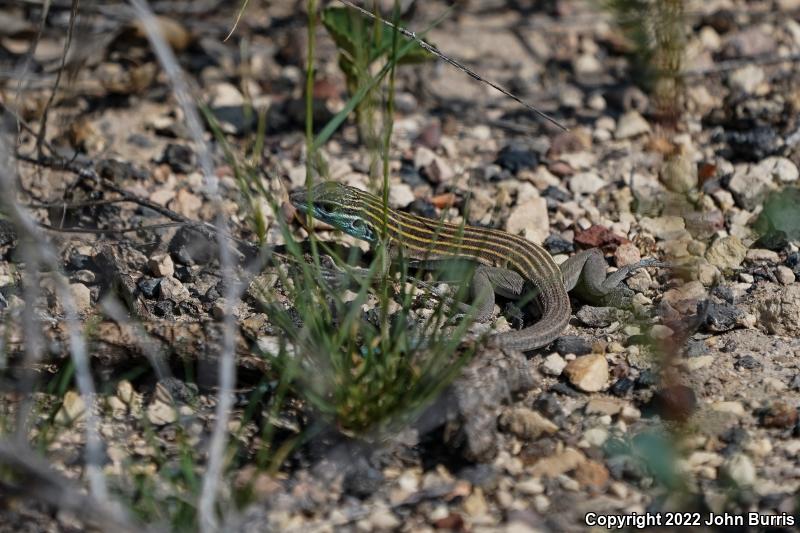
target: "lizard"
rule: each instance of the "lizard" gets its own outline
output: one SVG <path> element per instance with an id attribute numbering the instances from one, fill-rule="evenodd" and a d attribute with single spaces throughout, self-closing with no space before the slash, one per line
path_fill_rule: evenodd
<path id="1" fill-rule="evenodd" d="M 354 187 L 326 180 L 308 189 L 298 189 L 290 194 L 289 200 L 301 214 L 307 214 L 369 244 L 372 249 L 384 243 L 391 259 L 403 257 L 413 260 L 416 267 L 433 270 L 441 261 L 464 260 L 475 265 L 469 292 L 476 310 L 474 320 L 481 322 L 488 320 L 494 310 L 495 293 L 508 298 L 519 299 L 532 295 L 541 312 L 541 318 L 527 328 L 494 334 L 489 340 L 490 345 L 503 349 L 529 351 L 546 346 L 561 336 L 570 319 L 571 307 L 568 293 L 577 287 L 583 297 L 616 305 L 629 299 L 633 291 L 619 284 L 638 268 L 664 265 L 655 259 L 647 259 L 625 266 L 606 276 L 606 263 L 602 251 L 596 248 L 580 251 L 558 266 L 546 249 L 521 236 L 495 229 L 449 223 L 399 211 L 384 205 L 383 199 Z"/>

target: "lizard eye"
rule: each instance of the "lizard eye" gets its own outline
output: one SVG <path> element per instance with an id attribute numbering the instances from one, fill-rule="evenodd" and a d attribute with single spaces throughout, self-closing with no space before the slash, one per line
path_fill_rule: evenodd
<path id="1" fill-rule="evenodd" d="M 363 221 L 359 219 L 354 219 L 351 224 L 352 228 L 358 230 L 359 230 L 363 229 L 364 225 Z"/>

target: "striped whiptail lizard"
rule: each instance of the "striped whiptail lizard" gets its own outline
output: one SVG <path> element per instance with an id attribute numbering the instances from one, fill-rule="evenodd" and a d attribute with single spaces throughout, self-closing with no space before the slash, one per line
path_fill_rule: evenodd
<path id="1" fill-rule="evenodd" d="M 382 240 L 387 244 L 391 258 L 403 257 L 415 260 L 414 266 L 433 270 L 442 261 L 466 260 L 477 264 L 471 281 L 470 290 L 476 309 L 476 321 L 485 321 L 492 315 L 495 293 L 514 299 L 526 298 L 532 290 L 541 311 L 541 319 L 527 328 L 497 334 L 489 340 L 496 347 L 526 351 L 548 345 L 559 337 L 570 319 L 571 309 L 568 292 L 577 287 L 584 297 L 617 305 L 630 296 L 630 289 L 618 285 L 637 269 L 649 266 L 664 266 L 656 260 L 648 259 L 623 267 L 606 277 L 606 265 L 602 252 L 596 248 L 579 252 L 558 266 L 546 250 L 523 237 L 499 230 L 447 223 L 402 212 L 385 207 L 382 199 L 355 188 L 334 182 L 323 182 L 313 187 L 310 194 L 304 189 L 292 193 L 289 200 L 298 210 L 375 246 Z"/>

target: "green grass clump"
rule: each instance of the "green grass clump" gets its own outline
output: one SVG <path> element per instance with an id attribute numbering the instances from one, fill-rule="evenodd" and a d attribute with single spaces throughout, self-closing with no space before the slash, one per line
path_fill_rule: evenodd
<path id="1" fill-rule="evenodd" d="M 239 158 L 209 112 L 204 114 L 236 177 L 253 231 L 263 240 L 271 224 L 278 225 L 286 250 L 271 256 L 279 287 L 253 287 L 273 324 L 280 330 L 282 343 L 274 352 L 261 354 L 274 363 L 277 388 L 270 407 L 275 415 L 290 397 L 302 399 L 313 415 L 313 427 L 332 426 L 351 436 L 374 437 L 396 429 L 413 419 L 458 373 L 475 349 L 463 347 L 461 340 L 471 322 L 470 312 L 457 318 L 441 298 L 427 298 L 435 303 L 416 317 L 413 311 L 422 286 L 409 276 L 408 264 L 402 261 L 390 265 L 383 245 L 373 251 L 372 259 L 360 275 L 344 280 L 345 285 L 326 282 L 332 271 L 323 266 L 323 253 L 332 257 L 341 272 L 334 276 L 340 283 L 353 268 L 356 256 L 341 257 L 326 243 L 318 242 L 312 231 L 307 242 L 298 242 L 284 219 L 278 200 L 265 183 L 258 152 L 243 160 Z M 389 152 L 394 101 L 394 71 L 404 57 L 419 57 L 418 45 L 389 29 L 367 55 L 369 63 L 383 56 L 385 65 L 373 76 L 366 70 L 359 71 L 359 85 L 344 107 L 315 137 L 311 113 L 307 113 L 306 142 L 307 186 L 323 178 L 318 175 L 325 167 L 318 150 L 354 110 L 385 83 L 382 142 L 367 146 L 383 164 L 383 200 L 388 203 Z M 260 459 L 277 467 L 294 445 L 308 437 L 299 436 L 294 443 L 268 444 Z M 349 20 L 344 12 L 330 9 L 323 11 L 323 20 L 337 27 L 343 51 L 354 37 L 342 29 Z M 315 2 L 309 2 L 309 46 L 307 88 L 313 84 Z M 260 128 L 251 146 L 263 147 L 264 128 Z M 450 279 L 463 279 L 469 272 L 442 272 Z M 264 204 L 271 206 L 271 217 L 259 210 Z M 268 442 L 275 434 L 269 429 L 264 436 Z M 274 176 L 266 176 L 266 181 L 274 181 Z M 306 90 L 308 104 L 312 93 Z"/>
<path id="2" fill-rule="evenodd" d="M 398 57 L 395 43 L 397 32 L 384 28 L 383 24 L 377 21 L 370 21 L 366 16 L 347 7 L 331 6 L 324 9 L 321 14 L 321 21 L 335 43 L 339 53 L 338 65 L 345 76 L 348 93 L 353 96 L 358 93 L 359 89 L 368 85 L 371 77 L 371 68 L 379 62 L 389 63 L 391 54 L 395 54 L 391 69 L 396 65 L 420 63 L 431 59 L 432 54 L 417 46 L 409 47 L 408 52 Z M 375 90 L 368 90 L 366 96 L 360 100 L 355 109 L 355 116 L 360 139 L 369 147 L 374 147 L 378 141 L 378 135 L 374 118 L 376 105 Z M 401 37 L 406 43 L 411 42 L 407 37 Z"/>

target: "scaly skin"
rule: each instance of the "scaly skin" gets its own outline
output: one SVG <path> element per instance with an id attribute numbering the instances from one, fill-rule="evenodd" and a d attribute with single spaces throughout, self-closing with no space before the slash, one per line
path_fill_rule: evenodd
<path id="1" fill-rule="evenodd" d="M 548 345 L 561 335 L 570 318 L 571 310 L 568 292 L 580 283 L 581 292 L 592 298 L 616 301 L 626 298 L 628 289 L 617 286 L 637 268 L 661 265 L 650 259 L 618 270 L 606 279 L 606 265 L 601 252 L 595 249 L 580 252 L 558 267 L 545 249 L 520 236 L 499 230 L 451 224 L 410 214 L 384 207 L 382 199 L 358 189 L 334 182 L 323 182 L 313 187 L 310 192 L 304 189 L 292 193 L 289 200 L 302 213 L 306 213 L 374 246 L 383 241 L 393 257 L 402 256 L 417 261 L 419 266 L 433 269 L 438 261 L 467 260 L 477 264 L 470 286 L 477 310 L 477 320 L 481 321 L 490 318 L 494 305 L 494 293 L 517 299 L 532 293 L 541 311 L 541 319 L 527 328 L 498 334 L 489 340 L 496 347 L 526 351 Z"/>

